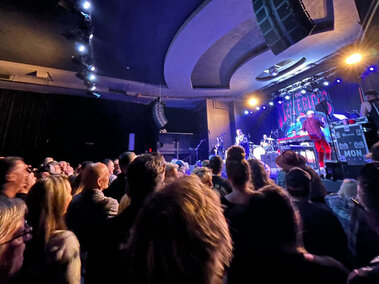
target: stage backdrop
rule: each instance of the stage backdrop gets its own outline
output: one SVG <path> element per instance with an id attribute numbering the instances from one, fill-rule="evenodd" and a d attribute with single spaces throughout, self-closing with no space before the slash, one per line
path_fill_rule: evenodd
<path id="1" fill-rule="evenodd" d="M 283 132 L 284 136 L 288 136 L 294 129 L 298 134 L 302 127 L 302 124 L 305 120 L 307 111 L 311 110 L 315 111 L 317 116 L 327 118 L 327 116 L 332 116 L 334 112 L 333 104 L 329 95 L 326 90 L 322 90 L 318 92 L 307 92 L 305 95 L 300 92 L 290 95 L 290 100 L 284 100 L 282 104 L 277 104 L 278 117 L 279 129 Z M 327 138 L 327 140 L 330 135 L 329 130 L 325 127 L 324 132 Z"/>

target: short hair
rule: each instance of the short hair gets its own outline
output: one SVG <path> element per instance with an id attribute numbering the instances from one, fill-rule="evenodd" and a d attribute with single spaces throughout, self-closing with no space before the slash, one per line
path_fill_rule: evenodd
<path id="1" fill-rule="evenodd" d="M 13 236 L 15 232 L 19 229 L 21 221 L 23 221 L 27 209 L 25 203 L 20 199 L 16 198 L 12 198 L 0 197 L 0 243 L 6 242 L 9 238 Z M 1 245 L 0 247 L 0 255 L 1 253 Z"/>
<path id="2" fill-rule="evenodd" d="M 199 168 L 195 168 L 192 172 L 191 174 L 194 175 L 198 176 L 203 183 L 205 184 L 210 183 L 208 182 L 212 180 L 212 173 L 211 169 L 210 169 L 206 167 L 203 167 Z"/>
<path id="3" fill-rule="evenodd" d="M 136 156 L 134 152 L 130 152 L 128 151 L 121 154 L 120 155 L 118 159 L 119 159 L 119 162 L 120 168 L 127 168 Z"/>
<path id="4" fill-rule="evenodd" d="M 222 171 L 223 161 L 221 157 L 217 155 L 212 155 L 209 160 L 209 164 L 208 167 L 212 170 L 213 174 L 217 175 L 218 174 Z"/>
<path id="5" fill-rule="evenodd" d="M 359 183 L 358 191 L 358 195 L 359 199 L 367 210 L 368 210 L 370 214 L 373 214 L 378 221 L 379 219 L 379 186 L 378 188 L 379 180 L 379 171 L 377 163 L 370 163 L 363 166 L 358 177 L 358 185 Z"/>
<path id="6" fill-rule="evenodd" d="M 356 197 L 357 193 L 357 187 L 358 183 L 357 180 L 353 179 L 344 179 L 338 191 L 338 195 L 346 200 L 350 201 L 350 199 Z"/>
<path id="7" fill-rule="evenodd" d="M 27 197 L 28 213 L 28 222 L 33 228 L 33 238 L 42 241 L 42 244 L 46 245 L 54 231 L 59 230 L 66 229 L 65 223 L 63 217 L 67 208 L 67 201 L 71 192 L 71 187 L 67 179 L 62 176 L 50 176 L 38 180 L 32 187 Z"/>
<path id="8" fill-rule="evenodd" d="M 113 160 L 108 158 L 106 158 L 102 160 L 101 163 L 105 164 L 107 167 L 110 162 L 114 163 L 113 162 Z"/>
<path id="9" fill-rule="evenodd" d="M 249 183 L 250 175 L 250 169 L 248 164 L 245 158 L 245 150 L 240 146 L 232 146 L 227 149 L 226 169 L 228 178 L 234 185 L 239 186 L 243 186 Z"/>
<path id="10" fill-rule="evenodd" d="M 0 159 L 0 191 L 2 191 L 2 185 L 6 184 L 7 182 L 7 176 L 13 169 L 18 161 L 23 161 L 23 159 L 19 157 L 9 156 L 2 159 Z"/>
<path id="11" fill-rule="evenodd" d="M 290 194 L 291 196 L 296 197 L 300 197 L 309 198 L 310 190 L 311 175 L 307 172 L 300 168 L 296 167 L 294 167 L 287 172 L 286 176 L 286 180 L 287 190 Z"/>
<path id="12" fill-rule="evenodd" d="M 232 244 L 228 226 L 222 211 L 220 199 L 216 193 L 200 182 L 199 178 L 194 176 L 186 176 L 170 184 L 152 196 L 141 210 L 131 231 L 131 235 L 128 245 L 129 255 L 131 256 L 130 279 L 132 283 L 215 283 L 216 279 L 221 280 L 224 274 L 224 269 L 229 265 L 232 255 Z"/>
<path id="13" fill-rule="evenodd" d="M 129 197 L 130 197 L 132 202 L 136 199 L 139 200 L 144 200 L 148 196 L 154 192 L 159 184 L 159 180 L 161 171 L 161 163 L 155 157 L 150 154 L 144 154 L 137 157 L 130 165 L 128 169 L 127 176 L 127 181 L 128 185 L 126 192 Z"/>

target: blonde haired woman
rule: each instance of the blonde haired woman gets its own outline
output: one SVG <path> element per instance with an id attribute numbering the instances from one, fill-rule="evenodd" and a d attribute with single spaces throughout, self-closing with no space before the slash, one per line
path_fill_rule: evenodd
<path id="1" fill-rule="evenodd" d="M 79 253 L 79 244 L 78 240 L 74 234 L 66 229 L 64 218 L 68 205 L 72 199 L 71 192 L 71 187 L 67 179 L 61 176 L 50 176 L 39 180 L 30 190 L 27 200 L 28 210 L 29 208 L 28 219 L 29 223 L 33 226 L 33 239 L 27 246 L 25 253 L 25 280 L 29 283 L 80 283 L 80 273 L 81 265 Z"/>
<path id="2" fill-rule="evenodd" d="M 25 241 L 30 240 L 30 234 L 31 228 L 26 223 L 24 218 L 26 210 L 25 203 L 19 199 L 9 199 L 0 195 L 0 283 L 8 283 L 17 273 L 21 267 L 24 259 L 23 255 L 25 248 Z"/>

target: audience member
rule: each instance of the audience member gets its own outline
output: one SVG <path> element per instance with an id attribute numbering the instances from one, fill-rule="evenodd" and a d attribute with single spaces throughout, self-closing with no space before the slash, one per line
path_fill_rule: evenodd
<path id="1" fill-rule="evenodd" d="M 232 188 L 230 182 L 226 179 L 221 176 L 221 174 L 223 166 L 223 161 L 221 157 L 217 155 L 214 155 L 210 157 L 209 162 L 208 169 L 209 167 L 212 171 L 212 182 L 214 187 L 218 192 L 221 197 L 229 194 L 232 192 Z"/>
<path id="2" fill-rule="evenodd" d="M 121 172 L 121 171 L 119 163 L 119 158 L 117 158 L 113 160 L 114 166 L 114 172 L 113 172 L 117 177 Z"/>
<path id="3" fill-rule="evenodd" d="M 178 178 L 178 165 L 174 163 L 166 163 L 165 172 L 165 177 L 164 181 L 166 185 L 172 182 L 177 180 Z"/>
<path id="4" fill-rule="evenodd" d="M 113 160 L 109 159 L 103 159 L 101 162 L 107 166 L 109 173 L 110 177 L 109 178 L 109 186 L 117 177 L 114 173 L 114 164 Z"/>
<path id="5" fill-rule="evenodd" d="M 268 185 L 255 193 L 250 199 L 247 211 L 241 218 L 242 225 L 239 236 L 235 242 L 234 256 L 228 274 L 227 284 L 242 283 L 286 283 L 297 284 L 310 283 L 314 284 L 327 283 L 345 283 L 349 271 L 339 262 L 329 257 L 310 254 L 303 248 L 300 231 L 301 221 L 297 211 L 288 196 L 283 189 L 275 185 Z"/>
<path id="6" fill-rule="evenodd" d="M 152 196 L 144 206 L 139 215 L 133 228 L 127 251 L 130 257 L 128 265 L 124 263 L 124 269 L 128 269 L 128 283 L 181 283 L 185 284 L 202 283 L 222 283 L 225 268 L 230 264 L 232 245 L 228 230 L 227 224 L 223 216 L 219 198 L 211 189 L 201 183 L 197 177 L 188 176 L 170 184 L 161 191 Z"/>
<path id="7" fill-rule="evenodd" d="M 275 184 L 269 177 L 262 162 L 256 159 L 249 159 L 248 162 L 250 167 L 251 173 L 251 181 L 253 185 L 255 190 L 259 190 L 261 188 L 267 185 L 271 185 Z"/>
<path id="8" fill-rule="evenodd" d="M 117 177 L 114 181 L 108 188 L 104 190 L 104 195 L 115 199 L 120 203 L 122 197 L 125 195 L 127 186 L 127 172 L 128 168 L 131 163 L 136 157 L 135 153 L 133 152 L 125 152 L 120 155 L 118 160 L 121 172 L 119 173 Z"/>
<path id="9" fill-rule="evenodd" d="M 186 167 L 183 161 L 182 160 L 178 160 L 174 162 L 176 163 L 174 164 L 178 165 L 178 169 L 177 167 L 178 173 L 178 178 L 180 178 L 186 175 Z"/>
<path id="10" fill-rule="evenodd" d="M 28 167 L 21 158 L 17 157 L 5 157 L 4 159 L 0 159 L 0 195 L 4 195 L 9 198 L 13 198 L 17 196 L 15 195 L 20 192 L 26 185 L 26 181 L 27 179 L 28 173 L 27 169 Z"/>
<path id="11" fill-rule="evenodd" d="M 284 188 L 286 187 L 285 182 L 285 177 L 287 172 L 294 167 L 298 167 L 304 170 L 309 173 L 311 177 L 310 200 L 314 202 L 320 202 L 324 203 L 324 197 L 328 194 L 326 189 L 321 180 L 320 176 L 311 168 L 306 165 L 306 159 L 302 156 L 291 150 L 287 150 L 277 157 L 275 161 L 278 166 L 283 169 L 278 173 L 277 182 L 278 185 Z"/>
<path id="12" fill-rule="evenodd" d="M 69 181 L 71 185 L 72 189 L 72 195 L 75 195 L 77 192 L 82 181 L 83 172 L 87 166 L 93 164 L 93 162 L 91 161 L 83 161 L 78 167 L 76 171 L 76 174 L 72 175 L 69 177 Z"/>
<path id="13" fill-rule="evenodd" d="M 14 199 L 9 199 L 5 196 L 0 196 L 0 283 L 10 283 L 17 275 L 22 266 L 24 259 L 25 242 L 30 240 L 31 236 L 30 231 L 31 231 L 31 227 L 27 225 L 25 220 L 26 206 L 22 200 L 16 198 Z"/>
<path id="14" fill-rule="evenodd" d="M 25 201 L 28 194 L 31 188 L 35 183 L 36 182 L 36 178 L 34 172 L 30 169 L 32 168 L 28 168 L 28 174 L 26 180 L 25 186 L 16 194 L 16 197 L 21 199 Z"/>
<path id="15" fill-rule="evenodd" d="M 208 167 L 209 165 L 209 160 L 203 160 L 201 163 L 201 167 Z"/>
<path id="16" fill-rule="evenodd" d="M 372 163 L 364 166 L 361 170 L 358 180 L 358 200 L 361 207 L 365 214 L 369 225 L 376 233 L 377 239 L 379 235 L 379 192 L 378 188 L 379 180 L 379 171 L 377 163 Z M 355 270 L 350 274 L 348 282 L 349 284 L 362 283 L 379 283 L 379 255 L 372 260 L 368 266 Z"/>
<path id="17" fill-rule="evenodd" d="M 330 195 L 325 196 L 325 200 L 327 204 L 338 218 L 347 236 L 350 232 L 351 211 L 354 205 L 351 199 L 356 197 L 357 193 L 357 181 L 353 179 L 344 179 L 338 192 L 329 194 Z"/>
<path id="18" fill-rule="evenodd" d="M 204 167 L 200 168 L 197 168 L 193 170 L 192 174 L 198 176 L 202 182 L 204 184 L 211 188 L 213 188 L 212 177 L 212 173 L 211 169 Z"/>
<path id="19" fill-rule="evenodd" d="M 310 202 L 309 198 L 310 194 L 310 187 L 311 177 L 309 173 L 302 169 L 298 168 L 293 168 L 287 172 L 286 178 L 287 190 L 292 197 L 296 206 L 299 210 L 302 220 L 302 231 L 305 249 L 313 254 L 330 256 L 338 260 L 350 268 L 351 264 L 348 252 L 347 241 L 347 237 L 338 219 L 326 205 L 315 202 Z"/>
<path id="20" fill-rule="evenodd" d="M 81 265 L 79 251 L 79 244 L 78 240 L 74 234 L 66 228 L 64 217 L 66 213 L 68 205 L 72 198 L 71 193 L 71 186 L 66 178 L 59 176 L 51 176 L 37 181 L 30 191 L 27 198 L 28 212 L 27 218 L 29 223 L 33 227 L 32 240 L 27 244 L 25 252 L 25 260 L 23 269 L 24 273 L 23 278 L 26 283 L 80 283 L 81 279 Z"/>

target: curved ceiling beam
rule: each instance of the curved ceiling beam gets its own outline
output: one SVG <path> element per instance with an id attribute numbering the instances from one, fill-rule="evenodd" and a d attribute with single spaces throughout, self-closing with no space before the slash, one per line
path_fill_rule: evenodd
<path id="1" fill-rule="evenodd" d="M 184 24 L 174 38 L 167 52 L 164 67 L 164 74 L 167 85 L 170 89 L 184 95 L 193 94 L 208 94 L 213 93 L 230 95 L 230 91 L 222 89 L 214 90 L 193 90 L 191 82 L 191 75 L 194 68 L 200 57 L 215 43 L 226 34 L 234 28 L 250 18 L 254 16 L 254 14 L 251 0 L 210 0 L 204 2 Z"/>

